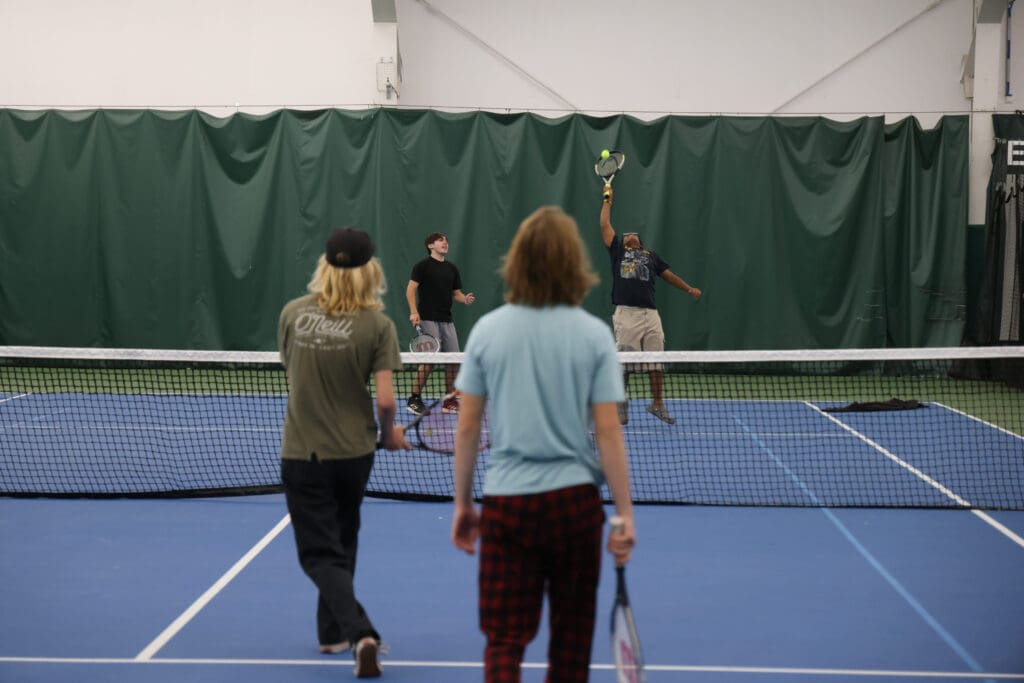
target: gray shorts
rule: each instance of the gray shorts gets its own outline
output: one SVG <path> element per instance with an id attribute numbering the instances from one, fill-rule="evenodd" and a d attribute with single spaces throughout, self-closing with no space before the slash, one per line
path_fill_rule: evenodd
<path id="1" fill-rule="evenodd" d="M 421 320 L 420 325 L 425 333 L 437 338 L 440 342 L 440 352 L 459 352 L 459 344 L 455 326 L 453 322 L 441 322 Z"/>

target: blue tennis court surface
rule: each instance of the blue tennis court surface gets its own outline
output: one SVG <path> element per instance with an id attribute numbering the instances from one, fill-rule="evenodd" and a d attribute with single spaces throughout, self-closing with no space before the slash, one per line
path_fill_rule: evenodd
<path id="1" fill-rule="evenodd" d="M 651 680 L 724 682 L 1024 680 L 1024 512 L 873 508 L 882 505 L 995 507 L 1024 482 L 1024 438 L 936 403 L 914 410 L 880 413 L 826 412 L 833 405 L 800 401 L 667 401 L 676 425 L 656 421 L 634 400 L 626 430 L 634 487 L 643 499 L 741 505 L 638 506 L 639 547 L 627 573 Z M 313 620 L 315 591 L 298 567 L 283 499 L 276 494 L 243 497 L 160 500 L 0 499 L 0 681 L 317 681 L 351 677 L 350 657 L 318 655 Z M 0 486 L 45 482 L 80 487 L 83 481 L 100 493 L 124 486 L 114 479 L 137 475 L 148 487 L 173 489 L 238 485 L 238 477 L 276 484 L 284 396 L 132 395 L 61 394 L 0 394 Z M 456 552 L 449 542 L 450 504 L 370 501 L 366 505 L 356 589 L 392 649 L 385 661 L 386 680 L 455 682 L 480 680 L 483 639 L 476 626 L 476 560 Z M 451 491 L 451 458 L 416 451 L 379 454 L 370 488 L 399 483 L 404 491 L 430 494 Z M 607 638 L 613 574 L 605 563 L 591 680 L 614 681 Z M 524 681 L 542 681 L 546 630 L 528 651 Z"/>
<path id="2" fill-rule="evenodd" d="M 992 513 L 1002 532 L 970 511 L 660 506 L 637 508 L 638 547 L 627 574 L 651 681 L 710 681 L 715 682 L 1024 680 L 1024 512 Z M 281 495 L 219 499 L 123 500 L 0 499 L 0 579 L 4 608 L 0 614 L 0 681 L 325 681 L 351 678 L 350 657 L 319 655 L 316 650 L 313 587 L 299 569 Z M 369 501 L 365 506 L 356 589 L 391 649 L 385 661 L 385 681 L 481 681 L 483 639 L 476 627 L 476 561 L 449 545 L 450 504 Z M 613 681 L 608 643 L 613 571 L 604 561 L 591 681 Z M 523 681 L 541 682 L 547 634 L 543 630 L 527 652 Z"/>

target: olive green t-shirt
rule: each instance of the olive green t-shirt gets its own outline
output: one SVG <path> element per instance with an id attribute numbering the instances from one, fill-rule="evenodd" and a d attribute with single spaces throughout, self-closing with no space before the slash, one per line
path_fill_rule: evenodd
<path id="1" fill-rule="evenodd" d="M 402 370 L 402 365 L 395 326 L 381 311 L 366 311 L 338 316 L 328 315 L 318 307 L 316 295 L 310 294 L 285 304 L 279 319 L 278 338 L 280 355 L 288 377 L 289 393 L 280 457 L 288 459 L 311 460 L 313 453 L 321 460 L 359 457 L 374 452 L 378 432 L 372 399 L 368 385 L 373 373 L 382 370 Z"/>

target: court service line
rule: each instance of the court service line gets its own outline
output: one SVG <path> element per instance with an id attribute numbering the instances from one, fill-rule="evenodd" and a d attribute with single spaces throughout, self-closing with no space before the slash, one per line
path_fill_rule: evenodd
<path id="1" fill-rule="evenodd" d="M 955 493 L 917 468 L 904 461 L 894 454 L 862 433 L 847 425 L 830 414 L 823 411 L 812 403 L 805 402 L 805 404 L 870 446 L 895 463 L 913 474 L 970 512 L 1005 536 L 1020 547 L 1024 548 L 1024 538 L 1014 532 L 981 510 L 971 509 L 975 507 L 970 502 Z"/>
<path id="2" fill-rule="evenodd" d="M 969 652 L 916 598 L 859 540 L 830 509 L 824 506 L 818 497 L 745 422 L 735 415 L 734 420 L 748 432 L 750 438 L 778 465 L 821 511 L 862 557 L 947 645 L 974 672 L 983 672 L 983 667 Z"/>
<path id="3" fill-rule="evenodd" d="M 862 433 L 847 425 L 830 414 L 825 412 L 812 403 L 804 401 L 805 405 L 809 407 L 876 450 L 902 468 L 910 472 L 923 481 L 939 491 L 962 507 L 967 508 L 972 507 L 971 503 L 955 493 L 917 468 L 904 461 L 894 454 Z"/>
<path id="4" fill-rule="evenodd" d="M 148 661 L 221 591 L 232 580 L 290 523 L 290 515 L 285 515 L 277 524 L 205 592 L 134 658 L 136 662 Z"/>
<path id="5" fill-rule="evenodd" d="M 29 396 L 31 393 L 24 393 L 20 394 L 1 399 L 0 398 L 0 403 L 2 403 Z"/>
<path id="6" fill-rule="evenodd" d="M 687 672 L 807 675 L 820 676 L 844 676 L 900 678 L 987 679 L 1024 680 L 1024 673 L 967 672 L 949 671 L 846 669 L 811 668 L 795 667 L 771 667 L 696 665 L 659 665 L 645 664 L 645 670 L 665 672 Z M 351 663 L 347 658 L 295 659 L 229 659 L 207 658 L 156 658 L 140 662 L 134 659 L 118 658 L 65 658 L 0 656 L 0 663 L 81 664 L 106 665 L 194 665 L 255 666 L 337 666 L 351 667 Z M 384 668 L 483 669 L 482 661 L 424 661 L 410 660 L 404 661 L 384 660 Z M 523 662 L 522 669 L 546 669 L 549 664 L 542 662 Z M 614 664 L 590 664 L 590 670 L 614 671 Z"/>
<path id="7" fill-rule="evenodd" d="M 933 404 L 982 424 L 1003 433 L 1018 439 L 1024 440 L 1024 436 L 1021 435 L 975 416 L 939 402 L 932 402 Z"/>

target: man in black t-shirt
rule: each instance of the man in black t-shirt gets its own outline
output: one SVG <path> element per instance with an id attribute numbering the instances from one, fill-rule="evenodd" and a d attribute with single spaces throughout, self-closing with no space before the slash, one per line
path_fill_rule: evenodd
<path id="1" fill-rule="evenodd" d="M 610 220 L 612 197 L 611 187 L 601 189 L 604 196 L 600 217 L 602 239 L 609 252 L 612 270 L 612 301 L 615 306 L 613 325 L 618 351 L 664 351 L 664 334 L 660 317 L 656 308 L 654 276 L 659 276 L 671 285 L 688 293 L 697 301 L 701 295 L 701 289 L 691 286 L 669 270 L 669 265 L 652 250 L 645 248 L 637 233 L 628 231 L 620 238 L 613 229 Z M 668 412 L 663 401 L 663 369 L 655 363 L 644 368 L 649 373 L 652 401 L 646 410 L 667 424 L 674 424 L 675 420 Z M 619 405 L 619 418 L 622 425 L 628 422 L 628 405 L 624 403 Z M 628 367 L 626 381 L 628 391 Z"/>
<path id="2" fill-rule="evenodd" d="M 449 247 L 447 236 L 439 232 L 433 232 L 426 237 L 424 243 L 428 256 L 414 265 L 406 291 L 406 296 L 410 311 L 409 319 L 413 326 L 421 325 L 422 331 L 440 340 L 440 352 L 459 352 L 459 344 L 451 312 L 453 300 L 470 306 L 476 299 L 472 293 L 463 293 L 461 279 L 457 266 L 445 260 Z M 433 365 L 420 365 L 407 404 L 407 410 L 417 415 L 423 415 L 426 409 L 420 394 Z M 446 394 L 454 391 L 454 381 L 458 366 L 446 363 Z M 458 411 L 458 401 L 454 398 L 444 401 L 442 408 L 444 413 L 454 413 Z"/>

